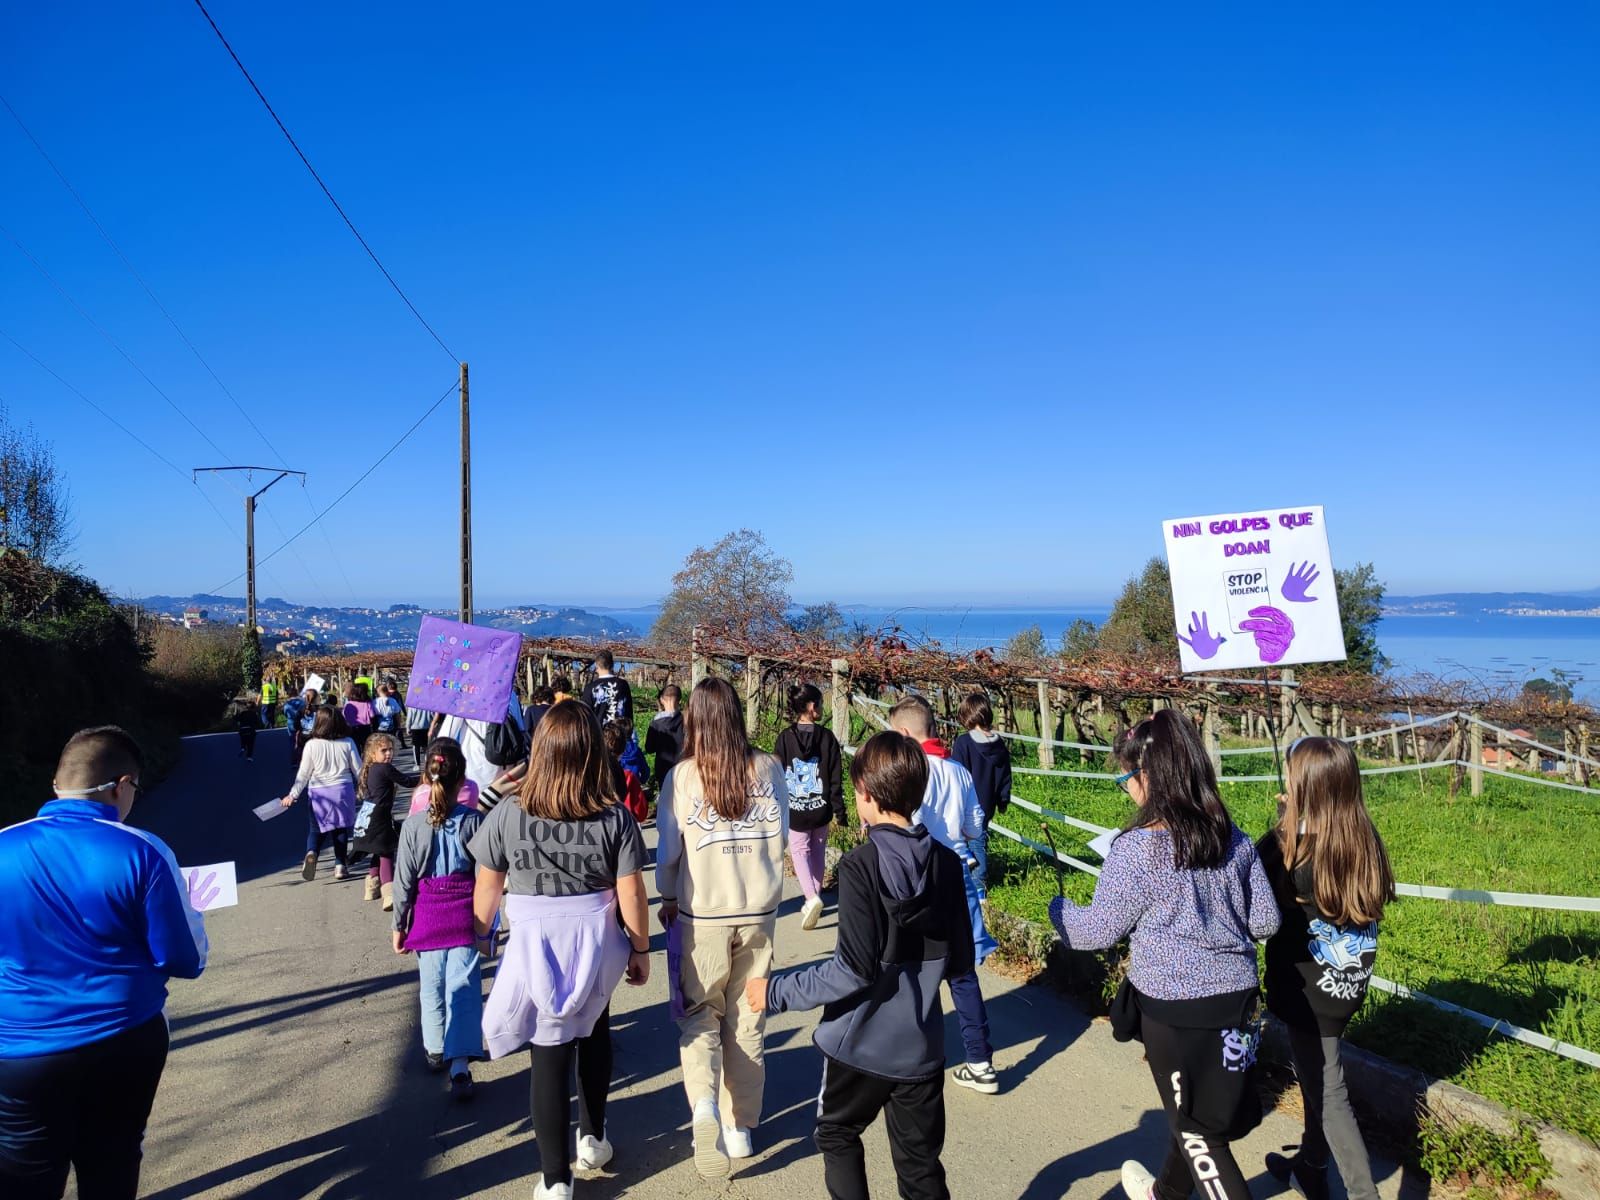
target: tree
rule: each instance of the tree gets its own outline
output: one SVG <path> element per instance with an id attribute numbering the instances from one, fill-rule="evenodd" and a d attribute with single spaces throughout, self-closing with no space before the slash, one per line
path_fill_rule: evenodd
<path id="1" fill-rule="evenodd" d="M 1035 624 L 1013 635 L 1006 644 L 1002 652 L 1002 657 L 1009 662 L 1036 662 L 1043 659 L 1046 655 L 1044 635 L 1039 625 Z"/>
<path id="2" fill-rule="evenodd" d="M 50 447 L 36 436 L 30 427 L 24 431 L 9 424 L 6 410 L 0 405 L 0 551 L 19 551 L 42 563 L 55 563 L 70 546 L 68 499 L 64 480 L 60 476 Z"/>
<path id="3" fill-rule="evenodd" d="M 1562 703 L 1572 700 L 1573 690 L 1570 684 L 1560 678 L 1553 680 L 1541 677 L 1536 677 L 1525 682 L 1521 690 L 1524 699 L 1553 703 Z M 1552 674 L 1562 675 L 1566 674 L 1558 670 Z"/>
<path id="4" fill-rule="evenodd" d="M 1062 634 L 1060 652 L 1061 656 L 1068 660 L 1082 660 L 1099 649 L 1099 631 L 1093 622 L 1083 618 L 1076 618 Z"/>
<path id="5" fill-rule="evenodd" d="M 686 557 L 682 568 L 673 576 L 671 588 L 652 631 L 652 639 L 665 646 L 682 646 L 690 643 L 694 626 L 703 625 L 716 634 L 751 643 L 764 641 L 785 627 L 790 598 L 787 589 L 793 577 L 792 564 L 772 551 L 759 532 L 744 528 L 727 534 L 710 547 L 698 547 Z"/>
<path id="6" fill-rule="evenodd" d="M 789 625 L 797 635 L 837 643 L 844 639 L 847 628 L 843 614 L 835 602 L 830 601 L 805 606 L 799 614 L 789 619 Z"/>
<path id="7" fill-rule="evenodd" d="M 1367 562 L 1348 570 L 1335 569 L 1334 575 L 1346 653 L 1345 670 L 1375 675 L 1387 667 L 1388 661 L 1379 650 L 1376 631 L 1382 612 L 1385 585 L 1377 579 L 1373 565 Z"/>
<path id="8" fill-rule="evenodd" d="M 1158 656 L 1176 660 L 1178 646 L 1174 626 L 1170 574 L 1165 558 L 1152 557 L 1140 572 L 1126 583 L 1098 637 L 1099 648 L 1115 653 L 1136 657 Z"/>

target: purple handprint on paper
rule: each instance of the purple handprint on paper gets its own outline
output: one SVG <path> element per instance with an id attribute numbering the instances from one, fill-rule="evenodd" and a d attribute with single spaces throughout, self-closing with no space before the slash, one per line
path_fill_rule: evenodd
<path id="1" fill-rule="evenodd" d="M 1317 601 L 1317 597 L 1306 594 L 1320 576 L 1320 570 L 1307 561 L 1297 566 L 1292 563 L 1281 589 L 1281 594 L 1285 600 L 1298 603 L 1308 603 Z"/>
<path id="2" fill-rule="evenodd" d="M 221 891 L 220 885 L 215 884 L 216 872 L 210 872 L 201 880 L 199 869 L 189 871 L 187 878 L 188 897 L 192 908 L 195 912 L 204 912 L 209 905 L 217 899 Z"/>
<path id="3" fill-rule="evenodd" d="M 1261 660 L 1265 663 L 1277 663 L 1284 657 L 1294 637 L 1295 630 L 1292 620 L 1281 610 L 1266 605 L 1249 609 L 1249 615 L 1252 619 L 1240 623 L 1240 629 L 1253 634 Z"/>
<path id="4" fill-rule="evenodd" d="M 1189 646 L 1200 659 L 1210 660 L 1227 639 L 1219 635 L 1213 635 L 1209 629 L 1209 614 L 1191 612 L 1191 621 L 1187 630 L 1189 637 L 1178 634 L 1178 640 Z"/>

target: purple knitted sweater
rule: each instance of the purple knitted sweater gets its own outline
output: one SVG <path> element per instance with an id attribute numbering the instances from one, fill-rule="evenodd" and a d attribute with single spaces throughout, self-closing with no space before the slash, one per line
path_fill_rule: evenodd
<path id="1" fill-rule="evenodd" d="M 1076 950 L 1110 949 L 1127 936 L 1131 945 L 1129 976 L 1137 991 L 1156 999 L 1194 999 L 1256 988 L 1258 981 L 1255 942 L 1276 932 L 1281 918 L 1272 890 L 1251 840 L 1235 827 L 1225 862 L 1218 868 L 1179 871 L 1174 867 L 1172 840 L 1167 830 L 1137 829 L 1120 834 L 1113 843 L 1089 906 L 1078 906 L 1057 898 L 1050 906 L 1051 920 L 1065 943 Z"/>

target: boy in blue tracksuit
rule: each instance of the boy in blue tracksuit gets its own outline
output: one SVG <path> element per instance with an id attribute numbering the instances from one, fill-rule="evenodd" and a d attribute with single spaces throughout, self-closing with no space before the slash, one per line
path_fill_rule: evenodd
<path id="1" fill-rule="evenodd" d="M 0 1194 L 11 1200 L 59 1199 L 75 1166 L 80 1196 L 133 1197 L 137 1191 L 143 1133 L 165 1063 L 169 1037 L 163 1012 L 168 978 L 197 978 L 206 966 L 206 934 L 171 851 L 157 837 L 123 824 L 136 799 L 143 755 L 130 735 L 114 725 L 82 730 L 67 742 L 56 769 L 54 798 L 32 819 L 0 831 Z"/>
<path id="2" fill-rule="evenodd" d="M 747 984 L 747 997 L 757 1012 L 824 1008 L 813 1040 L 825 1057 L 815 1141 L 823 1155 L 827 1193 L 836 1200 L 865 1200 L 868 1192 L 861 1133 L 884 1111 L 901 1196 L 925 1200 L 947 1200 L 949 1194 L 940 1157 L 945 1136 L 943 1022 L 939 983 L 973 971 L 974 946 L 960 858 L 912 821 L 927 788 L 928 759 L 916 742 L 889 731 L 866 742 L 850 768 L 858 812 L 867 829 L 867 840 L 839 862 L 838 946 L 830 961 Z"/>

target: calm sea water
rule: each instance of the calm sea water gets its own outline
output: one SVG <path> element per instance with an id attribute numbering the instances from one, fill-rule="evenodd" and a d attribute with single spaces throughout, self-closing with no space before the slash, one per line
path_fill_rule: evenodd
<path id="1" fill-rule="evenodd" d="M 1395 616 L 1383 619 L 1378 630 L 1380 648 L 1398 671 L 1517 684 L 1560 668 L 1579 678 L 1574 690 L 1583 698 L 1600 701 L 1600 618 Z M 938 641 L 943 647 L 960 651 L 1001 647 L 1015 634 L 1037 624 L 1052 648 L 1076 618 L 1102 623 L 1109 614 L 1109 608 L 963 608 L 905 607 L 894 609 L 851 606 L 845 609 L 846 620 L 875 630 L 897 627 L 913 639 Z M 657 613 L 652 608 L 617 614 L 645 632 Z"/>

